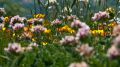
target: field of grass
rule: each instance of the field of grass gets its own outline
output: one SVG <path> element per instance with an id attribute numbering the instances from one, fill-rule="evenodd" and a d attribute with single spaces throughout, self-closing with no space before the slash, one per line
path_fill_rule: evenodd
<path id="1" fill-rule="evenodd" d="M 23 0 L 19 2 L 15 0 L 11 1 L 11 2 L 7 0 L 1 0 L 0 3 L 3 5 L 0 9 L 0 67 L 120 67 L 120 24 L 119 26 L 120 20 L 119 10 L 120 8 L 120 4 L 119 0 L 46 0 L 48 1 L 41 0 L 37 0 L 29 1 L 27 7 L 23 7 L 24 4 L 28 2 Z M 16 3 L 20 3 L 23 5 L 18 4 Z M 29 4 L 33 4 L 31 5 L 29 7 Z"/>

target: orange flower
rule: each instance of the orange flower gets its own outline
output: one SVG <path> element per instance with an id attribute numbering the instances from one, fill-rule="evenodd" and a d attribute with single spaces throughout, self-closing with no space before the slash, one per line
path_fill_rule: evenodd
<path id="1" fill-rule="evenodd" d="M 24 27 L 24 31 L 29 31 L 29 28 L 28 27 Z"/>

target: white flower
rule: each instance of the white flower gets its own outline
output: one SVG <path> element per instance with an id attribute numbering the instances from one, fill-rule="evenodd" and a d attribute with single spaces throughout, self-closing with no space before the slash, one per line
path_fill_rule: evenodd
<path id="1" fill-rule="evenodd" d="M 89 67 L 87 63 L 86 62 L 82 62 L 80 63 L 72 63 L 68 66 L 71 67 Z"/>
<path id="2" fill-rule="evenodd" d="M 38 47 L 38 44 L 36 43 L 30 43 L 30 45 L 28 46 L 33 47 Z"/>
<path id="3" fill-rule="evenodd" d="M 61 11 L 64 12 L 69 12 L 67 11 L 72 12 L 72 9 L 69 7 L 63 7 L 65 8 Z"/>
<path id="4" fill-rule="evenodd" d="M 54 0 L 49 0 L 49 3 L 56 3 L 58 1 Z"/>

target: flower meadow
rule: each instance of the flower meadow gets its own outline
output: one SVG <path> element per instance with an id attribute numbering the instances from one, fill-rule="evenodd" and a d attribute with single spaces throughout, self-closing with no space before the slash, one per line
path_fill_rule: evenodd
<path id="1" fill-rule="evenodd" d="M 7 14 L 7 10 L 3 7 L 0 8 L 0 67 L 120 67 L 120 27 L 119 22 L 120 24 L 119 12 L 120 14 L 119 7 L 119 0 L 113 1 L 111 2 L 116 2 L 114 6 L 109 5 L 109 1 L 105 0 L 52 0 L 46 0 L 48 1 L 40 0 L 34 0 L 34 8 L 32 12 L 30 17 L 27 17 L 19 15 L 10 15 L 9 12 Z M 95 7 L 99 7 L 98 11 Z M 94 8 L 93 8 L 89 6 L 94 6 Z M 94 2 L 95 4 L 91 4 Z M 36 9 L 40 9 L 40 11 L 38 10 Z"/>

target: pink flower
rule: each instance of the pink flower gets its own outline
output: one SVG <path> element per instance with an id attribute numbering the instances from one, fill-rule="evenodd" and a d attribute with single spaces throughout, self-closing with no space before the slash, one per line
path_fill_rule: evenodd
<path id="1" fill-rule="evenodd" d="M 71 27 L 79 27 L 80 29 L 81 26 L 81 22 L 79 20 L 75 20 L 71 23 Z"/>
<path id="2" fill-rule="evenodd" d="M 24 17 L 20 17 L 19 15 L 15 15 L 17 16 L 12 17 L 10 21 L 10 25 L 12 26 L 16 23 L 20 23 L 25 22 L 23 21 L 27 19 Z"/>
<path id="3" fill-rule="evenodd" d="M 40 25 L 38 25 L 34 26 L 31 30 L 33 32 L 42 32 L 46 30 L 47 28 L 44 27 Z"/>
<path id="4" fill-rule="evenodd" d="M 108 49 L 107 56 L 112 59 L 117 57 L 120 56 L 120 51 L 117 47 L 116 49 L 116 46 L 113 45 L 112 47 Z"/>
<path id="5" fill-rule="evenodd" d="M 15 23 L 13 27 L 12 25 L 13 30 L 18 30 L 23 28 L 24 26 L 24 24 L 22 23 Z"/>
<path id="6" fill-rule="evenodd" d="M 82 28 L 78 29 L 78 33 L 77 31 L 76 37 L 80 38 L 78 39 L 83 38 L 89 35 L 90 34 L 89 29 L 90 28 Z"/>
<path id="7" fill-rule="evenodd" d="M 53 25 L 58 25 L 62 23 L 63 22 L 58 19 L 57 19 L 53 21 L 52 24 Z"/>
<path id="8" fill-rule="evenodd" d="M 78 18 L 74 15 L 70 15 L 72 16 L 67 16 L 67 19 L 70 20 L 76 19 Z"/>
<path id="9" fill-rule="evenodd" d="M 23 53 L 24 51 L 24 47 L 23 49 L 19 43 L 9 43 L 7 48 L 4 48 L 5 51 L 12 53 Z"/>
<path id="10" fill-rule="evenodd" d="M 75 20 L 71 23 L 71 27 L 82 28 L 86 29 L 90 29 L 88 25 L 86 23 L 82 22 L 79 20 Z"/>
<path id="11" fill-rule="evenodd" d="M 102 12 L 100 11 L 99 13 L 95 13 L 93 17 L 92 18 L 93 21 L 97 21 L 103 18 L 109 18 L 109 13 L 105 12 L 107 11 Z"/>
<path id="12" fill-rule="evenodd" d="M 77 43 L 77 41 L 74 36 L 65 36 L 65 38 L 61 38 L 63 39 L 59 42 L 63 45 L 64 44 L 70 44 Z"/>
<path id="13" fill-rule="evenodd" d="M 83 45 L 77 47 L 76 50 L 76 51 L 80 52 L 80 55 L 90 56 L 93 52 L 93 47 L 91 47 L 87 44 L 83 44 Z"/>

